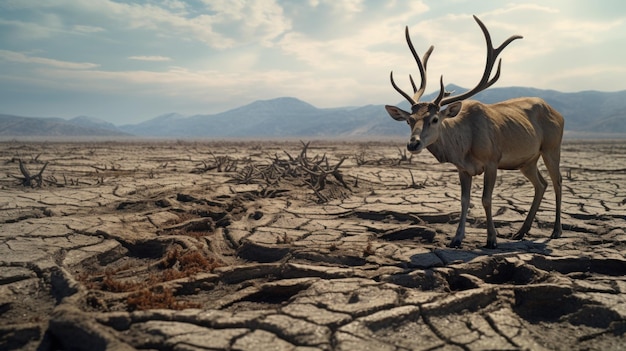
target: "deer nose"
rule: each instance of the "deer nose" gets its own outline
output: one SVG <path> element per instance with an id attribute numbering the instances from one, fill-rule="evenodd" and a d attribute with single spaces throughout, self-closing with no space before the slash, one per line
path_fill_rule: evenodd
<path id="1" fill-rule="evenodd" d="M 421 141 L 414 136 L 412 136 L 409 142 L 408 144 L 407 142 L 407 150 L 410 151 L 415 151 L 419 148 Z"/>

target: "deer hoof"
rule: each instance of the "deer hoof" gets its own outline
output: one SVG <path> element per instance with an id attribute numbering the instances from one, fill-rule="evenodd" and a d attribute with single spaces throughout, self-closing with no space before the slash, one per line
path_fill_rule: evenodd
<path id="1" fill-rule="evenodd" d="M 495 242 L 487 242 L 487 243 L 484 247 L 484 248 L 489 249 L 496 249 L 497 247 L 497 243 Z"/>
<path id="2" fill-rule="evenodd" d="M 521 231 L 517 233 L 512 236 L 512 239 L 515 240 L 522 240 L 524 238 L 525 234 L 525 232 L 521 232 Z"/>
<path id="3" fill-rule="evenodd" d="M 556 239 L 561 237 L 562 231 L 560 230 L 556 230 L 551 234 L 551 237 L 552 239 Z"/>
<path id="4" fill-rule="evenodd" d="M 460 248 L 462 242 L 459 240 L 457 240 L 453 239 L 449 245 L 450 248 Z"/>

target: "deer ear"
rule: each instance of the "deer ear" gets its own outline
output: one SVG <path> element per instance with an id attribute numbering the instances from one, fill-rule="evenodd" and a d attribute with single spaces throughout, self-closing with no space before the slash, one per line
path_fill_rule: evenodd
<path id="1" fill-rule="evenodd" d="M 399 108 L 394 106 L 388 105 L 386 105 L 385 108 L 389 114 L 392 118 L 398 121 L 406 121 L 410 118 L 410 113 Z"/>
<path id="2" fill-rule="evenodd" d="M 462 107 L 462 102 L 454 102 L 447 107 L 444 113 L 444 115 L 446 118 L 451 117 L 455 117 L 460 111 Z"/>

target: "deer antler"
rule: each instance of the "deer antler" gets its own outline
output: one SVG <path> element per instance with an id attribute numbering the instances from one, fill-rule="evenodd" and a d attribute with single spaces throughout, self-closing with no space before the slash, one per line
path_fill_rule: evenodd
<path id="1" fill-rule="evenodd" d="M 419 100 L 423 94 L 425 90 L 427 81 L 426 71 L 427 65 L 428 60 L 431 54 L 435 47 L 431 45 L 424 55 L 421 61 L 414 47 L 410 38 L 408 26 L 405 26 L 405 35 L 407 43 L 416 62 L 420 73 L 421 81 L 419 89 L 416 86 L 411 75 L 409 75 L 410 80 L 414 93 L 413 97 L 401 90 L 396 84 L 393 78 L 393 70 L 390 74 L 390 80 L 393 87 L 398 92 L 413 105 L 417 104 Z"/>
<path id="2" fill-rule="evenodd" d="M 486 89 L 495 83 L 499 79 L 501 70 L 501 58 L 498 62 L 497 70 L 494 76 L 490 79 L 492 70 L 498 56 L 506 46 L 510 44 L 513 40 L 524 38 L 520 35 L 513 35 L 503 42 L 499 47 L 494 49 L 490 35 L 485 25 L 474 15 L 473 17 L 480 27 L 485 37 L 487 48 L 487 56 L 484 73 L 479 83 L 472 89 L 462 94 L 449 97 L 444 99 L 444 92 L 443 77 L 441 77 L 440 84 L 440 92 L 437 98 L 432 102 L 440 106 L 447 105 L 457 101 L 464 100 Z"/>

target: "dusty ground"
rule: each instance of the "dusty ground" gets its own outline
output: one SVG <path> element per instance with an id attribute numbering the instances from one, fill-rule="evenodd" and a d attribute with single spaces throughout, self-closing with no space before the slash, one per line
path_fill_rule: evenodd
<path id="1" fill-rule="evenodd" d="M 440 165 L 427 153 L 406 159 L 399 144 L 379 142 L 361 143 L 313 142 L 306 148 L 301 142 L 192 142 L 26 143 L 15 141 L 0 144 L 0 349 L 54 349 L 251 350 L 485 350 L 617 350 L 626 348 L 626 142 L 568 142 L 563 145 L 562 173 L 564 178 L 563 239 L 549 240 L 554 214 L 554 194 L 550 186 L 530 233 L 523 242 L 507 239 L 520 227 L 532 200 L 532 187 L 518 171 L 501 171 L 493 200 L 499 246 L 495 251 L 481 248 L 487 240 L 481 199 L 482 179 L 476 179 L 466 238 L 461 249 L 447 249 L 458 222 L 460 188 L 452 165 Z M 32 177 L 25 187 L 18 158 Z M 47 164 L 39 179 L 35 176 Z"/>

